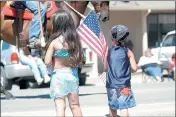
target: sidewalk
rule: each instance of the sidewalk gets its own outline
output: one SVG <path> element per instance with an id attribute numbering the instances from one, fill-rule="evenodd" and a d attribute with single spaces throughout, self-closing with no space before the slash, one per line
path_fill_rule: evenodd
<path id="1" fill-rule="evenodd" d="M 144 73 L 143 75 L 141 70 L 136 71 L 138 72 L 132 73 L 131 80 L 131 84 L 140 84 L 144 83 L 143 81 Z M 100 78 L 96 77 L 94 78 L 87 78 L 86 80 L 86 84 L 92 84 L 98 86 L 104 86 L 104 85 Z M 164 78 L 164 81 L 162 82 L 173 82 L 173 80 L 172 79 Z M 144 82 L 147 83 L 156 83 L 156 81 L 154 80 L 149 79 L 147 82 Z"/>
<path id="2" fill-rule="evenodd" d="M 170 102 L 168 103 L 162 103 L 144 104 L 140 104 L 135 107 L 131 109 L 129 109 L 129 112 L 130 116 L 175 116 L 175 102 Z M 23 115 L 32 116 L 55 116 L 55 110 L 46 110 L 28 111 L 27 110 L 24 112 L 17 112 L 1 113 L 1 116 L 25 116 Z M 82 107 L 82 111 L 84 116 L 104 116 L 108 115 L 108 106 L 92 106 L 90 107 Z M 67 106 L 66 115 L 67 116 L 72 116 L 72 114 L 69 108 Z"/>

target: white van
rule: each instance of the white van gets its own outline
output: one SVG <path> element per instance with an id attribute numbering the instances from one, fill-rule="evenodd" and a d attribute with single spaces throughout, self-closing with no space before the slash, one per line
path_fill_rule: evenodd
<path id="1" fill-rule="evenodd" d="M 6 42 L 2 40 L 1 41 L 1 59 L 0 63 L 1 71 L 1 77 L 3 78 L 3 82 L 2 82 L 6 89 L 10 90 L 11 89 L 13 84 L 15 83 L 19 85 L 21 89 L 25 88 L 30 87 L 29 85 L 29 81 L 34 83 L 36 82 L 34 79 L 33 74 L 29 66 L 25 65 L 22 65 L 19 60 L 17 47 L 13 45 L 9 44 Z M 79 74 L 80 80 L 79 78 L 80 84 L 80 85 L 84 85 L 86 82 L 87 72 L 90 72 L 92 69 L 93 64 L 92 55 L 92 51 L 89 49 L 84 47 L 83 49 L 85 58 L 85 63 L 83 67 L 79 69 Z"/>

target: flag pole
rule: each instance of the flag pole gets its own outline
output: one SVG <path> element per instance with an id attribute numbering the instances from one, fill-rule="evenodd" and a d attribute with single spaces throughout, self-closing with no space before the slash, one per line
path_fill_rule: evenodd
<path id="1" fill-rule="evenodd" d="M 85 19 L 87 17 L 85 16 L 72 7 L 72 6 L 65 1 L 63 2 L 69 7 L 76 13 L 80 16 Z"/>
<path id="2" fill-rule="evenodd" d="M 46 43 L 45 42 L 44 36 L 42 23 L 41 18 L 40 4 L 40 1 L 38 1 L 38 14 L 40 23 L 40 27 L 41 35 L 42 36 L 41 39 L 41 47 L 45 47 Z"/>

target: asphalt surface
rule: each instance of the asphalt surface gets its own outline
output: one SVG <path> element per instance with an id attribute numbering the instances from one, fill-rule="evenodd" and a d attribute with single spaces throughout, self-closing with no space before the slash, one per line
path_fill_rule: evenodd
<path id="1" fill-rule="evenodd" d="M 132 89 L 134 93 L 136 101 L 137 106 L 131 109 L 129 109 L 130 116 L 175 116 L 175 82 L 166 82 L 162 83 L 154 83 L 140 84 L 136 84 L 132 85 Z M 49 88 L 42 88 L 38 89 L 34 89 L 20 90 L 15 89 L 11 90 L 11 91 L 17 99 L 13 100 L 6 100 L 2 94 L 1 98 L 1 116 L 26 116 L 24 115 L 33 116 L 54 116 L 55 114 L 55 109 L 53 100 L 49 98 Z M 81 107 L 83 112 L 84 116 L 106 116 L 108 113 L 106 90 L 104 86 L 85 85 L 87 86 L 81 86 L 80 89 L 80 93 L 79 95 Z M 66 115 L 71 116 L 72 116 L 71 112 L 70 112 L 69 108 L 66 109 Z M 69 106 L 67 102 L 67 108 Z"/>

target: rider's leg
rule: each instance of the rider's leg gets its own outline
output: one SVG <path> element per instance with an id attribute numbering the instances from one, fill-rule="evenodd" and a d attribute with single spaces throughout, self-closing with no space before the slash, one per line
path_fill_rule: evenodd
<path id="1" fill-rule="evenodd" d="M 25 6 L 32 11 L 34 15 L 32 21 L 29 31 L 29 42 L 35 41 L 35 40 L 39 38 L 40 32 L 40 23 L 38 13 L 38 5 L 37 1 L 18 1 Z M 44 6 L 43 7 L 42 3 L 40 3 L 40 7 L 41 15 L 42 23 L 44 23 L 45 19 L 46 10 Z"/>
<path id="2" fill-rule="evenodd" d="M 38 85 L 41 85 L 43 81 L 43 79 L 40 74 L 40 72 L 36 63 L 34 59 L 35 58 L 30 58 L 25 55 L 24 54 L 22 50 L 21 49 L 19 53 L 20 57 L 20 62 L 25 65 L 28 65 L 31 69 L 34 75 L 35 80 L 37 81 Z"/>
<path id="3" fill-rule="evenodd" d="M 42 59 L 38 57 L 36 57 L 36 61 L 41 74 L 44 79 L 44 83 L 48 83 L 50 80 L 50 78 L 48 74 L 47 68 Z"/>

